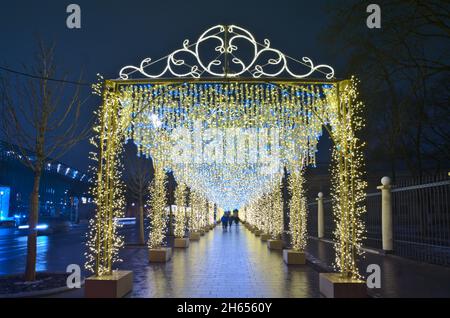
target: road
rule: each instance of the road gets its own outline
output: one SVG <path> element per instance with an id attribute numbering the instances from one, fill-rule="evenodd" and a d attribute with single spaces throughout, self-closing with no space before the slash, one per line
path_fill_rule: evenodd
<path id="1" fill-rule="evenodd" d="M 85 261 L 84 254 L 86 250 L 86 241 L 87 225 L 82 225 L 71 228 L 69 231 L 45 235 L 39 235 L 37 239 L 37 262 L 36 267 L 38 271 L 65 272 L 66 268 L 69 264 L 79 264 L 82 269 Z M 13 228 L 2 228 L 0 231 L 0 275 L 20 273 L 25 271 L 27 242 L 27 237 Z M 122 230 L 129 242 L 134 239 L 133 228 L 127 227 Z"/>

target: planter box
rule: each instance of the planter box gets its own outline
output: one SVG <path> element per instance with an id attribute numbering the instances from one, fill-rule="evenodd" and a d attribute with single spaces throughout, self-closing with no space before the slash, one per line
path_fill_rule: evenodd
<path id="1" fill-rule="evenodd" d="M 185 248 L 189 247 L 189 238 L 175 238 L 174 243 L 174 247 L 177 248 Z"/>
<path id="2" fill-rule="evenodd" d="M 267 242 L 268 245 L 267 245 L 269 249 L 276 250 L 282 250 L 283 248 L 283 241 L 281 240 L 275 240 L 269 239 Z"/>
<path id="3" fill-rule="evenodd" d="M 286 249 L 284 250 L 283 251 L 283 259 L 286 264 L 291 265 L 303 265 L 306 263 L 305 254 L 306 253 L 302 252 L 291 250 Z"/>
<path id="4" fill-rule="evenodd" d="M 260 235 L 261 241 L 265 242 L 269 240 L 270 238 L 270 234 L 262 234 Z"/>
<path id="5" fill-rule="evenodd" d="M 129 293 L 132 289 L 133 285 L 133 271 L 113 271 L 111 275 L 99 276 L 92 276 L 85 279 L 85 298 L 120 298 L 124 296 Z"/>
<path id="6" fill-rule="evenodd" d="M 320 278 L 320 291 L 325 297 L 330 298 L 364 298 L 368 297 L 366 283 L 365 281 L 355 279 L 347 278 L 342 278 L 339 273 L 320 273 L 319 280 Z"/>
<path id="7" fill-rule="evenodd" d="M 189 241 L 196 241 L 200 240 L 200 233 L 198 232 L 191 232 L 190 235 L 189 239 L 191 240 Z"/>
<path id="8" fill-rule="evenodd" d="M 199 232 L 200 236 L 204 236 L 205 234 L 205 233 L 204 229 L 203 229 L 199 230 Z"/>
<path id="9" fill-rule="evenodd" d="M 170 259 L 172 255 L 172 250 L 171 248 L 163 247 L 165 248 L 149 249 L 149 261 L 151 262 L 160 263 L 164 263 L 170 260 Z"/>

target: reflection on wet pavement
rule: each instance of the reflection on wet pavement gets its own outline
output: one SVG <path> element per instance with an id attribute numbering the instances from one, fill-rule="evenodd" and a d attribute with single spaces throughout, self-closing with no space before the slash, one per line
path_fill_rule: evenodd
<path id="1" fill-rule="evenodd" d="M 82 267 L 84 263 L 85 239 L 86 227 L 82 227 L 66 233 L 61 233 L 49 235 L 39 235 L 37 238 L 37 254 L 36 267 L 37 271 L 64 272 L 68 264 L 78 264 Z M 24 272 L 26 259 L 27 243 L 27 236 L 18 234 L 12 229 L 2 229 L 0 236 L 0 275 L 20 273 Z"/>
<path id="2" fill-rule="evenodd" d="M 231 231 L 224 232 L 219 228 L 206 234 L 199 242 L 192 242 L 188 249 L 176 249 L 171 261 L 166 264 L 149 264 L 147 258 L 147 250 L 143 248 L 126 248 L 123 254 L 124 264 L 120 268 L 134 270 L 134 288 L 131 297 L 319 297 L 318 284 L 318 273 L 307 266 L 286 266 L 283 262 L 281 252 L 272 251 L 268 250 L 265 243 L 241 226 L 233 226 Z"/>
<path id="3" fill-rule="evenodd" d="M 369 290 L 369 294 L 374 297 L 417 297 L 446 298 L 450 297 L 450 268 L 436 265 L 417 262 L 393 255 L 384 255 L 373 252 L 366 251 L 358 263 L 361 275 L 366 278 L 369 274 L 367 270 L 368 265 L 375 264 L 380 267 L 381 275 L 381 288 L 377 288 Z M 333 244 L 324 240 L 310 239 L 308 242 L 307 251 L 316 258 L 320 259 L 327 267 L 331 267 L 335 259 L 335 253 L 333 249 Z"/>

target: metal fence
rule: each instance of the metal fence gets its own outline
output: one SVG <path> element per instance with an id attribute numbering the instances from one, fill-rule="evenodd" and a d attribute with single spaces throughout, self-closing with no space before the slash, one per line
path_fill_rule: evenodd
<path id="1" fill-rule="evenodd" d="M 335 227 L 332 211 L 332 205 L 331 200 L 323 199 L 324 215 L 324 238 L 329 239 L 333 239 L 333 231 Z M 307 224 L 308 230 L 308 234 L 317 238 L 318 234 L 318 221 L 317 206 L 317 202 L 313 202 L 308 205 L 308 219 Z"/>
<path id="2" fill-rule="evenodd" d="M 397 185 L 392 191 L 393 202 L 394 248 L 396 254 L 426 262 L 450 266 L 450 181 L 447 176 L 439 176 L 434 178 L 430 178 L 426 180 L 421 179 L 426 183 L 418 184 L 412 180 L 406 180 L 401 185 Z"/>
<path id="3" fill-rule="evenodd" d="M 450 266 L 450 181 L 447 175 L 437 176 L 417 179 L 413 178 L 402 180 L 392 187 L 393 232 L 394 241 L 394 254 L 419 261 L 447 266 Z M 367 194 L 366 199 L 367 212 L 364 216 L 366 227 L 366 238 L 363 246 L 382 249 L 381 212 L 381 192 Z M 333 221 L 331 200 L 324 200 L 325 238 L 333 239 L 332 232 L 335 226 Z M 308 228 L 310 235 L 317 236 L 317 202 L 309 204 L 309 220 Z"/>

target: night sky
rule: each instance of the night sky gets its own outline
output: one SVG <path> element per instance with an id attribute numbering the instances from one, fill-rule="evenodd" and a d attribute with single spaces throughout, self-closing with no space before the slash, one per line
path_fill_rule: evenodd
<path id="1" fill-rule="evenodd" d="M 33 62 L 37 36 L 56 43 L 56 52 L 57 64 L 61 72 L 68 72 L 75 81 L 83 69 L 84 81 L 95 82 L 97 72 L 107 78 L 117 78 L 120 68 L 128 64 L 138 65 L 143 58 L 150 57 L 157 59 L 181 47 L 183 40 L 189 38 L 193 43 L 202 32 L 213 25 L 222 24 L 236 24 L 249 30 L 261 43 L 265 37 L 270 39 L 273 47 L 279 49 L 288 55 L 298 58 L 308 56 L 317 64 L 328 64 L 335 67 L 337 78 L 342 72 L 343 56 L 335 53 L 321 37 L 328 20 L 327 6 L 335 1 L 288 1 L 284 0 L 272 1 L 261 0 L 255 1 L 137 1 L 133 0 L 125 1 L 18 1 L 3 2 L 0 6 L 0 32 L 1 46 L 0 65 L 21 70 L 23 65 Z M 87 141 L 76 147 L 60 160 L 74 167 L 86 170 L 89 164 L 87 158 L 89 149 Z M 66 24 L 66 8 L 71 2 L 81 5 L 81 29 L 67 29 Z M 91 116 L 92 112 L 98 105 L 99 99 L 92 97 L 84 110 L 86 117 Z M 330 147 L 325 143 L 321 148 Z"/>

